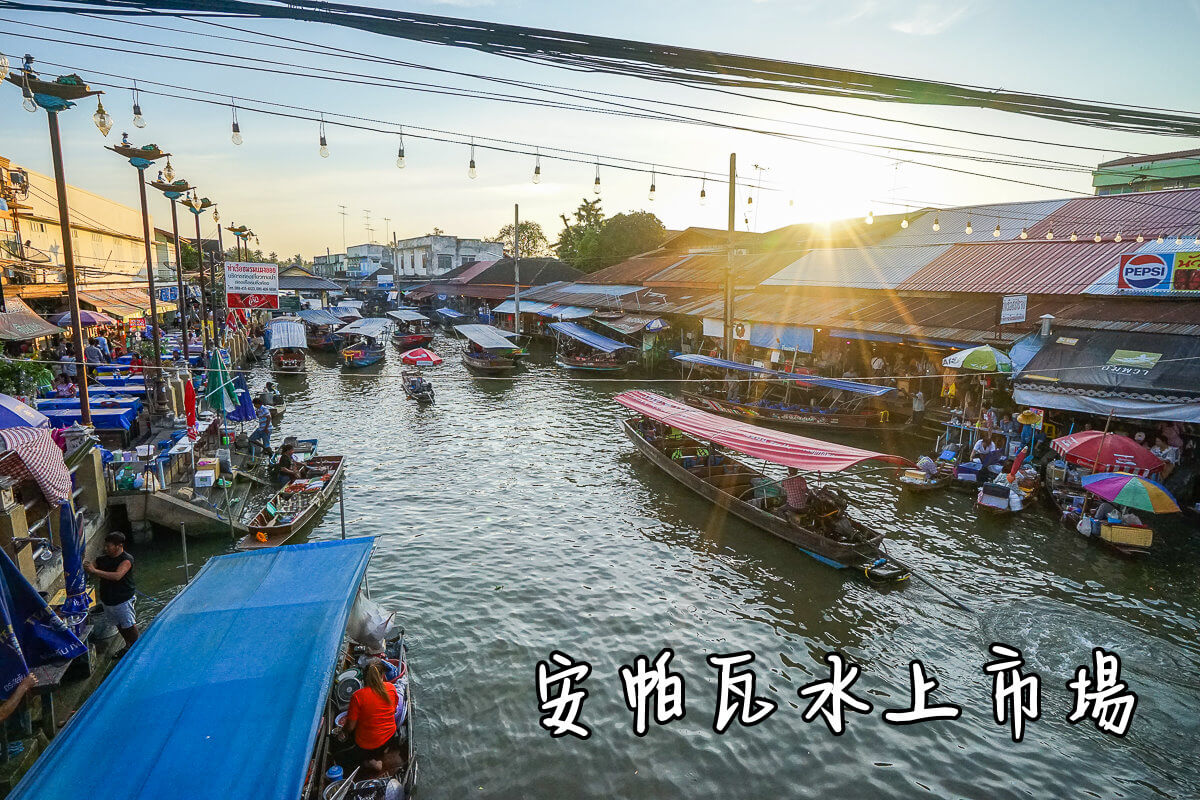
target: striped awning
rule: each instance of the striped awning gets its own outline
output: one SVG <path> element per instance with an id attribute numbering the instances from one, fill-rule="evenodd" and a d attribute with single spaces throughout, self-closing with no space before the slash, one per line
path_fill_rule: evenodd
<path id="1" fill-rule="evenodd" d="M 141 318 L 150 312 L 150 298 L 146 290 L 126 288 L 128 289 L 92 289 L 80 290 L 78 294 L 80 301 L 93 306 L 98 310 L 124 321 Z M 156 301 L 156 309 L 159 314 L 175 311 L 177 307 L 174 302 Z"/>

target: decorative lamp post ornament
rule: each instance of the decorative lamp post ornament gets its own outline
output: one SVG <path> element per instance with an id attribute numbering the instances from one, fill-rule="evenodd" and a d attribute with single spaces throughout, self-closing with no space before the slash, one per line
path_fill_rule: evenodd
<path id="1" fill-rule="evenodd" d="M 193 189 L 185 179 L 175 179 L 168 159 L 168 167 L 159 173 L 158 180 L 151 182 L 151 186 L 160 191 L 171 201 L 172 230 L 174 238 L 176 274 L 178 297 L 176 302 L 182 330 L 182 353 L 185 365 L 190 366 L 190 355 L 187 319 L 187 296 L 183 278 L 180 237 L 178 225 L 177 200 Z"/>

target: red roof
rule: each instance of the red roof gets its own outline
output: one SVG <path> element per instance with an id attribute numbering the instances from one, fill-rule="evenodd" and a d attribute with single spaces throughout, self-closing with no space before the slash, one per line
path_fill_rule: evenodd
<path id="1" fill-rule="evenodd" d="M 774 463 L 814 472 L 837 472 L 865 460 L 875 459 L 901 466 L 911 466 L 912 462 L 902 457 L 889 455 L 772 430 L 718 416 L 694 409 L 678 401 L 648 391 L 632 390 L 616 395 L 615 401 L 631 410 L 676 428 L 703 441 L 714 442 L 738 452 Z"/>
<path id="2" fill-rule="evenodd" d="M 1036 241 L 1031 233 L 1031 239 L 978 244 L 957 244 L 903 281 L 897 288 L 902 291 L 974 292 L 981 293 L 1079 294 L 1119 263 L 1119 255 L 1135 252 L 1141 246 L 1130 238 L 1120 243 L 1108 241 Z"/>
<path id="3" fill-rule="evenodd" d="M 1145 236 L 1172 235 L 1178 234 L 1195 236 L 1200 216 L 1200 189 L 1176 190 L 1087 197 L 1070 200 L 1028 230 L 1030 239 L 1042 239 L 1051 228 L 1059 239 L 1075 232 L 1089 239 L 1099 232 L 1106 241 L 1119 233 L 1126 239 L 1134 238 L 1140 233 Z"/>

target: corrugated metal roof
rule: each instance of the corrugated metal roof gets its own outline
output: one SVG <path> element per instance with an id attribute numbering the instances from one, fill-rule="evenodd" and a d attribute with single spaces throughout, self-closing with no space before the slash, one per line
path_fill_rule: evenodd
<path id="1" fill-rule="evenodd" d="M 932 210 L 917 212 L 910 218 L 908 228 L 895 227 L 895 232 L 878 242 L 879 246 L 943 245 L 974 242 L 979 243 L 1017 239 L 1022 228 L 1030 228 L 1067 203 L 1066 199 L 1005 203 Z M 964 232 L 969 219 L 973 232 L 969 235 Z M 995 226 L 1000 225 L 1001 236 L 994 237 Z M 932 227 L 936 218 L 940 230 L 934 231 Z"/>
<path id="2" fill-rule="evenodd" d="M 899 285 L 900 290 L 987 293 L 1080 294 L 1117 263 L 1120 255 L 1136 251 L 1138 245 L 1129 239 L 1120 243 L 1100 242 L 1039 241 L 1032 238 L 1021 241 L 955 245 Z"/>
<path id="3" fill-rule="evenodd" d="M 688 257 L 677 253 L 668 255 L 644 257 L 634 257 L 589 274 L 586 279 L 589 283 L 626 285 L 633 284 L 640 284 L 647 278 Z"/>
<path id="4" fill-rule="evenodd" d="M 727 254 L 698 254 L 689 257 L 643 280 L 645 286 L 683 286 L 710 288 L 723 286 L 730 259 Z M 776 273 L 796 258 L 797 252 L 783 253 L 755 254 L 735 256 L 733 264 L 737 286 L 749 288 L 759 285 L 762 281 Z"/>
<path id="5" fill-rule="evenodd" d="M 950 245 L 934 245 L 913 247 L 875 247 L 860 249 L 817 250 L 809 252 L 763 282 L 763 286 L 837 286 L 884 289 L 893 288 L 946 251 Z"/>
<path id="6" fill-rule="evenodd" d="M 1051 227 L 1058 237 L 1069 236 L 1072 231 L 1078 231 L 1081 238 L 1093 236 L 1098 231 L 1106 241 L 1119 233 L 1128 240 L 1140 233 L 1147 236 L 1154 236 L 1163 233 L 1173 237 L 1177 234 L 1196 236 L 1200 211 L 1200 190 L 1196 189 L 1177 190 L 1096 196 L 1074 199 L 1066 203 L 1055 212 L 1029 230 L 1030 238 L 1042 238 Z"/>

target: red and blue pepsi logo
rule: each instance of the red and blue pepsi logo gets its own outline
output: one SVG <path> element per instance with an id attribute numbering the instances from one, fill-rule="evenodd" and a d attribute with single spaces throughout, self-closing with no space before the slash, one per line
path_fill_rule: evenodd
<path id="1" fill-rule="evenodd" d="M 1169 288 L 1174 254 L 1160 254 L 1145 253 L 1121 256 L 1117 284 L 1119 289 L 1148 290 L 1159 288 Z"/>

